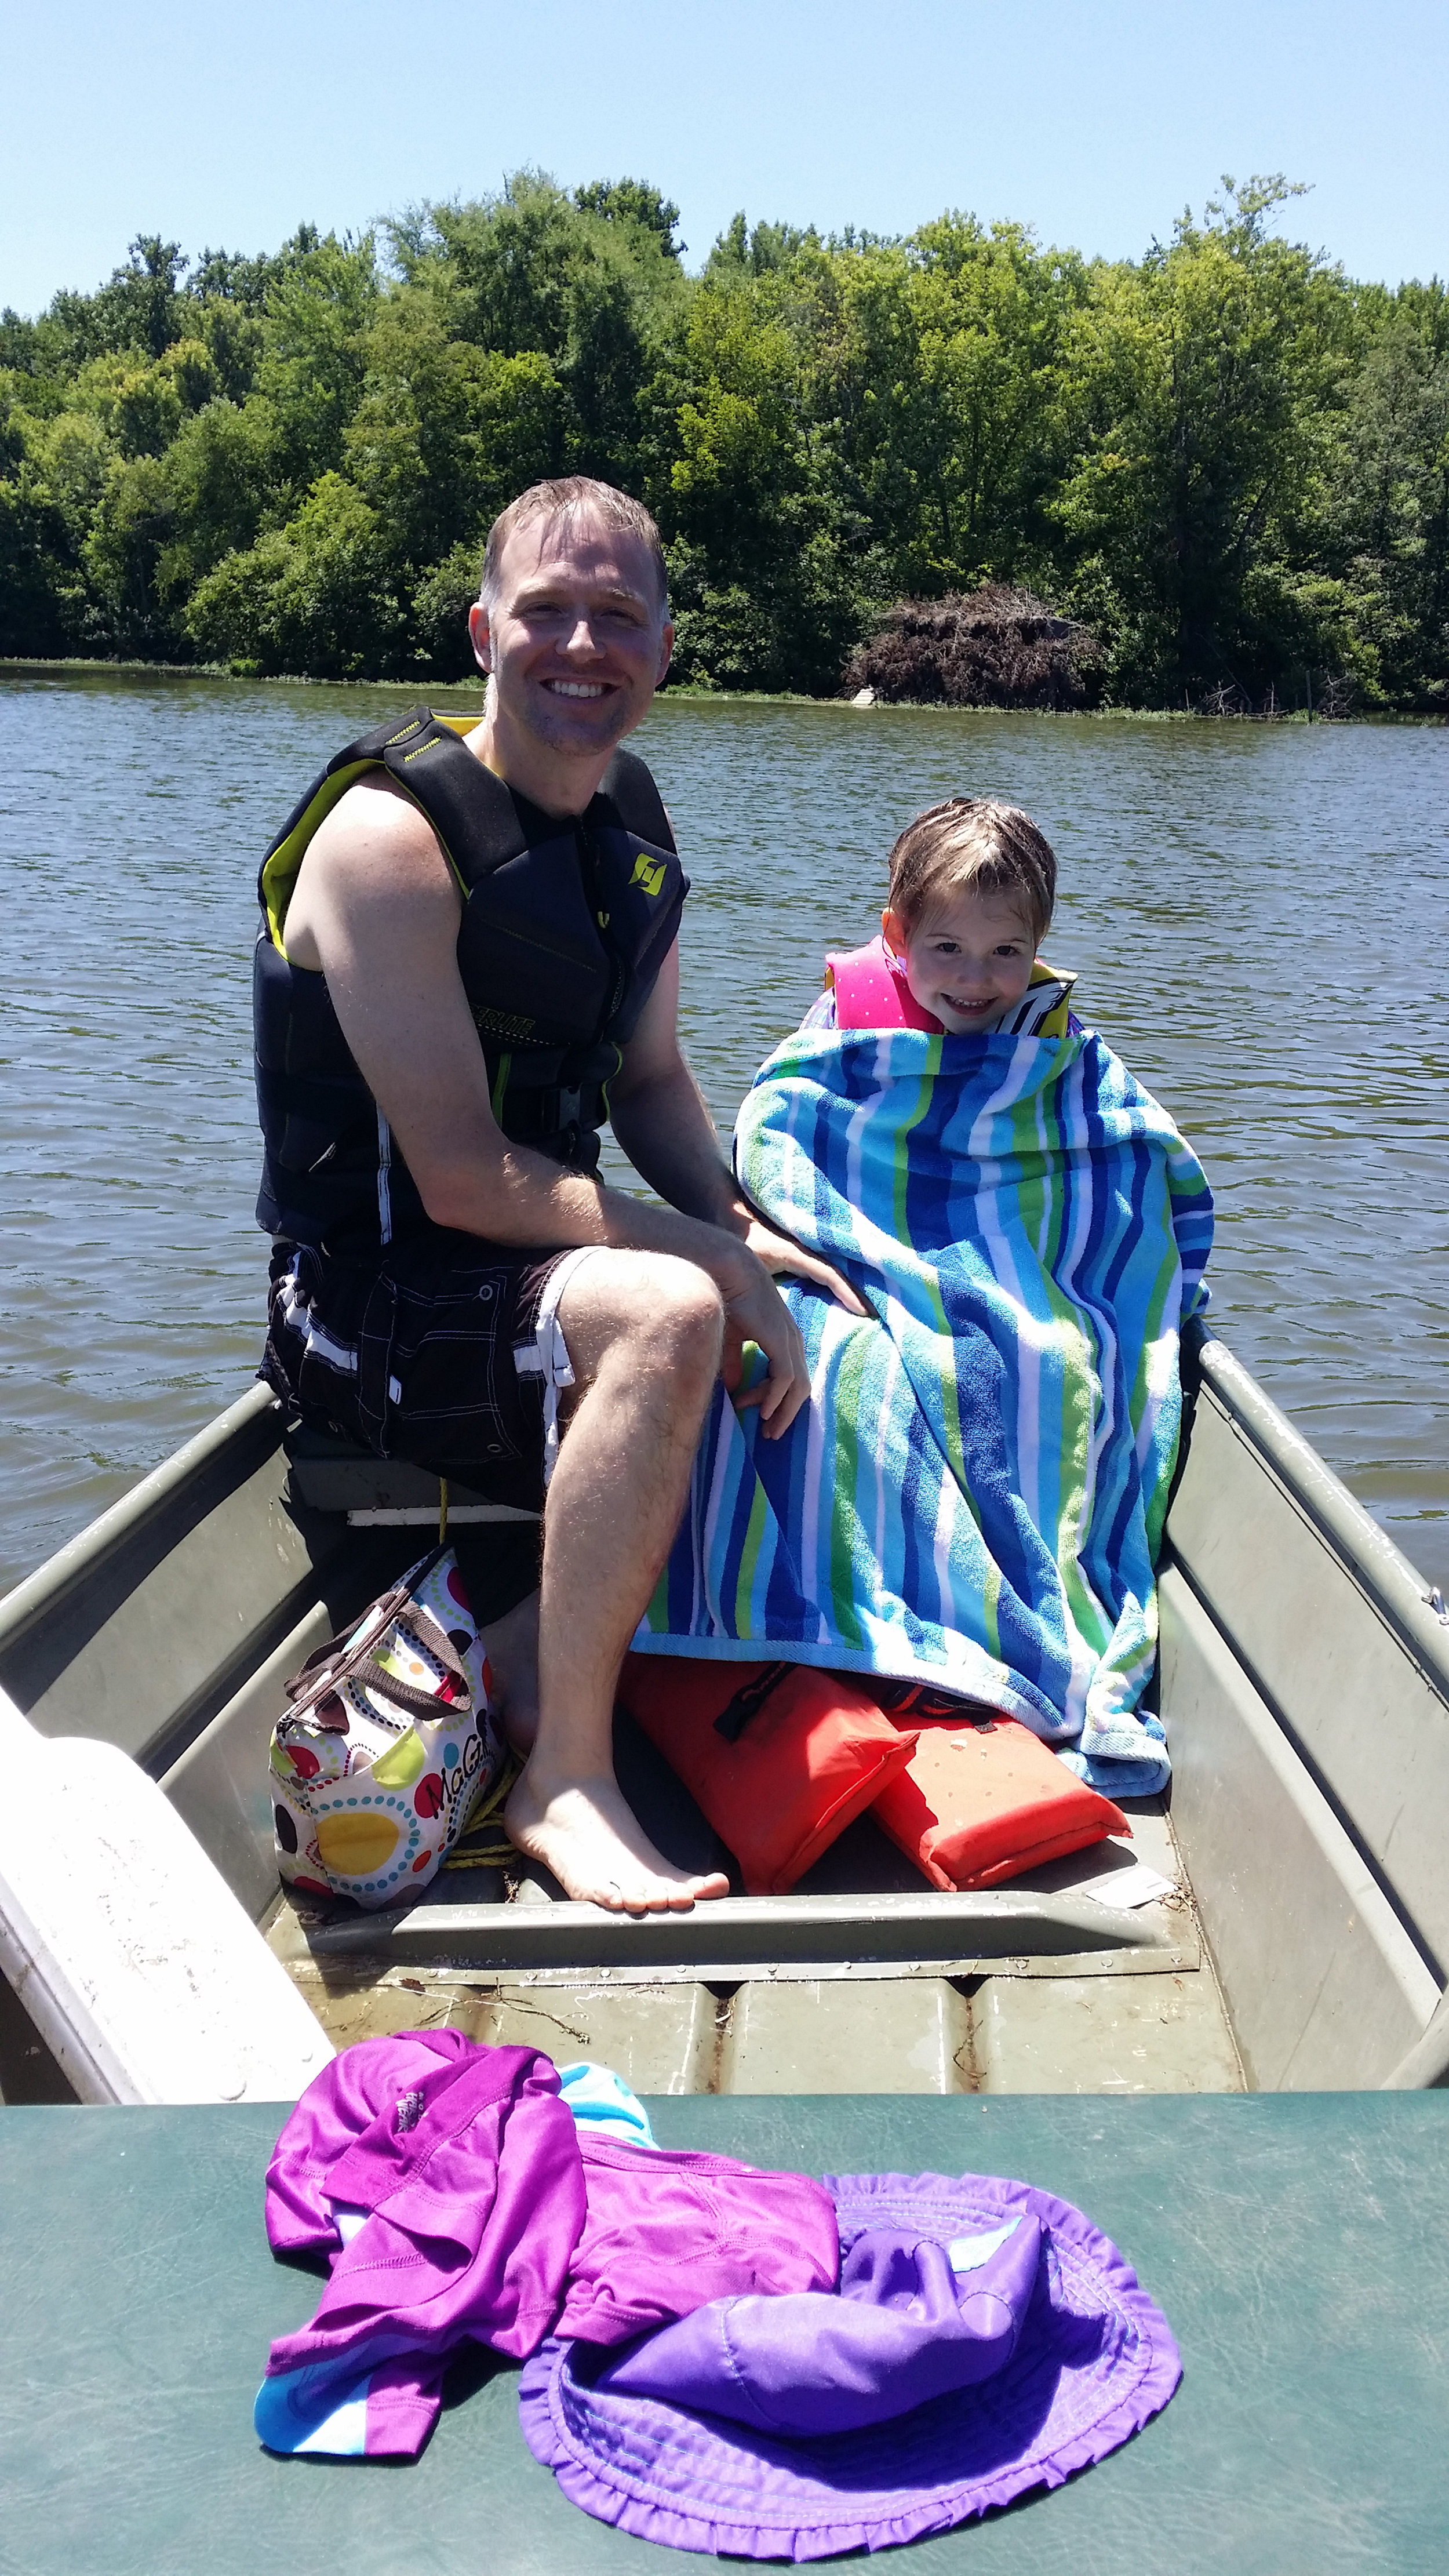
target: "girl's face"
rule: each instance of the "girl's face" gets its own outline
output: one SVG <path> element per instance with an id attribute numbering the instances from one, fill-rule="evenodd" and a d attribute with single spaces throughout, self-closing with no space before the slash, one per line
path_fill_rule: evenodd
<path id="1" fill-rule="evenodd" d="M 1035 943 L 1022 909 L 1007 896 L 976 891 L 968 886 L 939 895 L 909 931 L 897 913 L 887 909 L 881 919 L 886 944 L 903 962 L 914 998 L 953 1034 L 991 1032 L 1026 993 L 1035 957 Z"/>

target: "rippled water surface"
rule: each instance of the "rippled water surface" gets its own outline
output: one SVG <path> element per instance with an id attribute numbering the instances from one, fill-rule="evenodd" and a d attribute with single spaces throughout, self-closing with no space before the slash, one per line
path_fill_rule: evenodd
<path id="1" fill-rule="evenodd" d="M 638 739 L 662 782 L 695 885 L 684 934 L 686 1043 L 724 1127 L 758 1062 L 819 987 L 822 950 L 869 936 L 879 915 L 885 850 L 912 811 L 951 792 L 997 792 L 1030 808 L 1057 847 L 1064 892 L 1047 954 L 1081 971 L 1080 1005 L 1173 1111 L 1207 1165 L 1220 1210 L 1213 1313 L 1234 1347 L 1428 1576 L 1449 1580 L 1449 1164 L 1444 923 L 1449 919 L 1449 731 L 1163 724 L 662 701 Z M 384 692 L 136 674 L 0 672 L 0 828 L 8 952 L 0 1027 L 3 1319 L 0 1329 L 0 1584 L 28 1570 L 246 1386 L 259 1348 L 266 1246 L 250 1220 L 258 1164 L 249 1063 L 249 962 L 258 854 L 313 772 L 394 702 Z"/>

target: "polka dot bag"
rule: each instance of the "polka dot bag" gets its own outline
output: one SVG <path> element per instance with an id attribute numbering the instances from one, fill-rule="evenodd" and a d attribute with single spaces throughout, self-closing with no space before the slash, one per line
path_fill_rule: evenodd
<path id="1" fill-rule="evenodd" d="M 500 1771 L 504 1750 L 490 1706 L 490 1672 L 454 1552 L 441 1543 L 363 1614 L 357 1625 L 320 1646 L 287 1685 L 291 1706 L 272 1731 L 269 1777 L 280 1875 L 296 1891 L 317 1896 L 347 1895 L 367 1909 L 400 1904 L 430 1881 Z"/>

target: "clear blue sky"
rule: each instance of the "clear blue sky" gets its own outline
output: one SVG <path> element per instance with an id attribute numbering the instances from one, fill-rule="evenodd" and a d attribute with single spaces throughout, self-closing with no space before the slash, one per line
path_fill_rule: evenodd
<path id="1" fill-rule="evenodd" d="M 973 0 L 631 0 L 623 9 L 575 0 L 514 0 L 509 8 L 447 0 L 244 0 L 228 9 L 185 0 L 73 0 L 56 12 L 5 0 L 0 27 L 0 303 L 36 312 L 58 287 L 100 284 L 136 233 L 157 231 L 188 248 L 272 249 L 303 219 L 342 230 L 422 199 L 493 192 L 510 169 L 533 164 L 569 185 L 597 176 L 642 176 L 679 202 L 692 266 L 738 207 L 767 218 L 905 232 L 948 206 L 1029 222 L 1042 240 L 1110 256 L 1137 255 L 1190 203 L 1199 209 L 1223 173 L 1283 172 L 1313 184 L 1291 227 L 1360 277 L 1392 281 L 1449 270 L 1449 11 L 1441 0 L 1222 0 L 1188 9 L 1173 0 L 1039 0 L 1029 9 Z"/>

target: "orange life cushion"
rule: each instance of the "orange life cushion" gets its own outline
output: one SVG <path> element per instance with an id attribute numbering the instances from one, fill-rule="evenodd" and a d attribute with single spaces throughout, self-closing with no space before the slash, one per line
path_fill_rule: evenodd
<path id="1" fill-rule="evenodd" d="M 1113 1833 L 1131 1835 L 1128 1820 L 1116 1805 L 1078 1779 L 1029 1728 L 1001 1715 L 985 1723 L 928 1722 L 916 1736 L 906 1766 L 885 1784 L 873 1804 L 879 1825 L 939 1889 L 989 1887 Z"/>
<path id="2" fill-rule="evenodd" d="M 785 1893 L 909 1763 L 915 1736 L 895 1726 L 861 1687 L 837 1675 L 799 1664 L 750 1664 L 632 1653 L 625 1662 L 618 1696 L 680 1778 L 739 1863 L 747 1891 L 753 1895 Z"/>

